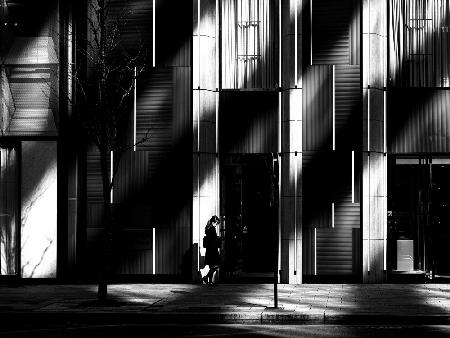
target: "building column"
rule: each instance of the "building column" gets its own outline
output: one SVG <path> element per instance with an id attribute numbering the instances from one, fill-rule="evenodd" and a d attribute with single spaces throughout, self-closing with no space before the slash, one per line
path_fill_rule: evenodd
<path id="1" fill-rule="evenodd" d="M 282 63 L 280 103 L 281 107 L 281 137 L 280 141 L 281 155 L 281 181 L 280 210 L 280 282 L 293 284 L 302 283 L 302 56 L 302 18 L 303 0 L 281 0 L 282 44 L 282 54 L 281 59 Z"/>
<path id="2" fill-rule="evenodd" d="M 218 64 L 217 60 L 218 52 L 218 0 L 193 0 L 193 7 L 193 208 L 192 231 L 193 264 L 192 269 L 194 281 L 198 279 L 198 270 L 203 267 L 204 255 L 202 244 L 206 222 L 214 215 L 219 215 L 219 170 L 217 121 L 218 113 Z"/>
<path id="3" fill-rule="evenodd" d="M 385 281 L 387 216 L 387 204 L 386 191 L 387 173 L 386 169 L 385 104 L 387 49 L 387 2 L 383 0 L 364 0 L 362 3 L 363 23 L 363 63 L 362 67 L 363 85 L 363 131 L 362 154 L 363 161 L 362 182 L 362 197 L 363 279 L 363 283 L 379 283 Z"/>

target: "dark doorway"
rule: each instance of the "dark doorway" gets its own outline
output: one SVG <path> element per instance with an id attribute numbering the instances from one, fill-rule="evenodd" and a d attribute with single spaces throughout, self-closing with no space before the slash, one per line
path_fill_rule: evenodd
<path id="1" fill-rule="evenodd" d="M 225 217 L 223 257 L 223 278 L 228 281 L 265 281 L 270 282 L 273 274 L 274 264 L 276 260 L 278 242 L 277 238 L 278 228 L 278 165 L 271 154 L 263 155 L 250 154 L 248 155 L 229 155 L 223 160 L 221 181 L 222 187 L 222 213 Z"/>
<path id="2" fill-rule="evenodd" d="M 397 156 L 390 161 L 388 176 L 388 252 L 387 260 L 389 272 L 396 274 L 423 275 L 433 279 L 450 277 L 450 262 L 448 258 L 450 251 L 450 158 L 433 156 L 413 157 Z"/>

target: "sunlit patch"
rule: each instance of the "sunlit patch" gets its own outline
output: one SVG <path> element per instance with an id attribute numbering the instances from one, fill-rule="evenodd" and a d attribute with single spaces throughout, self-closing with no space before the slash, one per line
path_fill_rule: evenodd
<path id="1" fill-rule="evenodd" d="M 22 183 L 21 192 L 22 196 L 21 211 L 22 228 L 21 233 L 21 268 L 22 276 L 26 278 L 41 278 L 56 277 L 57 233 L 57 173 L 56 150 L 56 142 L 47 142 L 31 141 L 22 143 Z"/>

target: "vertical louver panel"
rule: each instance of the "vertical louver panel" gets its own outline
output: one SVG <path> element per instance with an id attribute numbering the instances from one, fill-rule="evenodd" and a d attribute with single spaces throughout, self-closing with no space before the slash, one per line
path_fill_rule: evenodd
<path id="1" fill-rule="evenodd" d="M 86 182 L 87 211 L 87 223 L 88 227 L 102 227 L 103 211 L 103 204 L 102 181 L 100 159 L 100 154 L 96 148 L 92 147 L 87 153 Z M 110 168 L 110 156 L 108 156 L 108 168 Z"/>
<path id="2" fill-rule="evenodd" d="M 361 51 L 361 21 L 360 0 L 351 0 L 352 12 L 351 16 L 350 31 L 350 64 L 355 65 L 360 65 Z"/>
<path id="3" fill-rule="evenodd" d="M 221 93 L 220 102 L 220 122 L 219 120 L 220 147 L 221 151 L 229 153 L 271 153 L 277 151 L 278 115 L 278 92 L 238 92 L 230 91 Z"/>
<path id="4" fill-rule="evenodd" d="M 173 118 L 172 114 L 173 90 L 172 69 L 155 69 L 144 79 L 138 82 L 137 87 L 136 126 L 136 140 L 139 141 L 146 137 L 149 137 L 148 141 L 137 146 L 137 150 L 146 150 L 156 154 L 172 150 L 172 132 Z"/>
<path id="5" fill-rule="evenodd" d="M 302 178 L 303 186 L 303 224 L 305 228 L 326 228 L 331 227 L 331 203 L 332 201 L 330 191 L 331 182 L 329 169 L 331 165 L 330 156 L 330 152 L 320 152 L 304 151 L 302 158 L 302 170 L 303 174 Z"/>
<path id="6" fill-rule="evenodd" d="M 352 241 L 352 229 L 333 228 L 335 229 L 317 229 L 316 248 L 317 256 L 316 260 L 317 264 L 317 275 L 333 275 L 352 274 L 353 270 Z"/>
<path id="7" fill-rule="evenodd" d="M 303 150 L 310 151 L 324 150 L 332 150 L 332 125 L 333 103 L 333 67 L 326 65 L 311 66 L 304 72 L 303 85 Z"/>
<path id="8" fill-rule="evenodd" d="M 341 150 L 355 150 L 360 148 L 359 146 L 361 139 L 360 133 L 361 121 L 361 100 L 360 77 L 360 65 L 337 65 L 335 68 L 335 117 L 336 139 L 336 149 Z"/>
<path id="9" fill-rule="evenodd" d="M 109 17 L 112 23 L 121 23 L 120 28 L 120 40 L 123 48 L 130 50 L 135 50 L 139 48 L 144 48 L 149 57 L 151 55 L 153 27 L 152 23 L 153 15 L 153 1 L 147 0 L 113 0 L 110 2 Z"/>
<path id="10" fill-rule="evenodd" d="M 420 89 L 412 89 L 394 90 L 388 93 L 387 123 L 388 147 L 388 151 L 394 153 L 407 153 L 430 152 L 442 153 L 450 151 L 450 132 L 448 127 L 450 124 L 450 91 L 446 90 Z"/>
<path id="11" fill-rule="evenodd" d="M 305 246 L 307 260 L 305 264 L 306 273 L 311 274 L 317 270 L 317 275 L 344 275 L 357 274 L 354 268 L 354 262 L 358 248 L 355 244 L 353 237 L 354 229 L 360 229 L 360 203 L 352 203 L 351 180 L 352 176 L 351 159 L 351 151 L 331 151 L 326 153 L 308 152 L 303 152 L 303 223 L 306 231 Z M 316 237 L 314 239 L 314 228 L 317 228 L 315 233 Z M 333 212 L 332 203 L 334 203 L 334 215 Z M 313 268 L 312 264 L 317 264 Z"/>
<path id="12" fill-rule="evenodd" d="M 351 0 L 345 0 L 337 1 L 335 0 L 312 0 L 312 60 L 313 64 L 350 64 L 350 27 L 352 19 L 352 15 Z"/>

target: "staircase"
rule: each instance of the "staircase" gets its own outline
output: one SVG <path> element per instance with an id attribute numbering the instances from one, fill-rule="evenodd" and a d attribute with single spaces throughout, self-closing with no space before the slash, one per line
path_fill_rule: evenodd
<path id="1" fill-rule="evenodd" d="M 54 48 L 53 41 L 50 37 L 35 37 L 25 38 L 21 37 L 16 39 L 5 60 L 5 65 L 7 69 L 9 85 L 15 108 L 14 112 L 10 116 L 9 124 L 6 131 L 7 135 L 28 136 L 57 136 L 57 130 L 53 114 L 57 112 L 57 66 L 58 62 Z"/>

